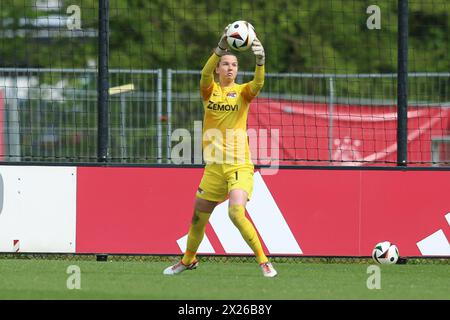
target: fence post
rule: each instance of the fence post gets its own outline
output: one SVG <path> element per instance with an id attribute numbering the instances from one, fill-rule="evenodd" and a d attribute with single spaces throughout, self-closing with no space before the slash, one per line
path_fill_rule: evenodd
<path id="1" fill-rule="evenodd" d="M 407 107 L 408 100 L 407 96 L 408 92 L 408 32 L 408 0 L 398 0 L 398 50 L 397 101 L 397 166 L 407 166 L 407 120 L 408 105 Z"/>
<path id="2" fill-rule="evenodd" d="M 109 72 L 108 68 L 109 46 L 109 0 L 99 0 L 99 17 L 98 26 L 99 30 L 98 37 L 98 48 L 99 52 L 98 61 L 98 83 L 97 87 L 98 99 L 98 121 L 97 134 L 98 132 L 97 141 L 98 142 L 97 149 L 97 158 L 98 162 L 107 162 L 108 152 L 109 120 L 109 110 L 108 106 L 109 98 Z"/>
<path id="3" fill-rule="evenodd" d="M 329 121 L 328 126 L 328 141 L 329 161 L 332 162 L 333 160 L 333 123 L 334 103 L 335 97 L 334 78 L 330 76 L 329 81 L 329 93 L 328 114 Z"/>
<path id="4" fill-rule="evenodd" d="M 171 130 L 172 123 L 171 125 L 172 117 L 172 69 L 168 69 L 167 72 L 167 111 L 166 109 L 167 115 L 167 151 L 166 149 L 167 155 L 167 163 L 171 163 Z"/>
<path id="5" fill-rule="evenodd" d="M 162 112 L 163 86 L 162 82 L 163 80 L 163 73 L 162 69 L 158 69 L 157 72 L 157 77 L 158 75 L 157 82 L 157 116 L 158 122 L 157 126 L 158 142 L 158 151 L 157 155 L 158 159 L 157 162 L 160 163 L 162 162 L 162 120 Z"/>
<path id="6" fill-rule="evenodd" d="M 121 162 L 125 162 L 128 157 L 127 148 L 128 148 L 126 134 L 126 107 L 125 94 L 121 93 L 123 94 L 120 94 L 120 106 L 121 104 L 120 113 L 121 128 L 120 133 L 120 152 Z"/>
<path id="7" fill-rule="evenodd" d="M 7 141 L 6 142 L 8 149 L 8 161 L 16 162 L 21 161 L 20 128 L 20 120 L 18 102 L 18 76 L 16 73 L 14 84 L 11 88 L 6 87 L 5 94 L 6 103 L 4 106 L 5 110 L 8 110 L 4 114 L 7 125 L 8 124 L 6 128 L 7 132 L 6 137 Z"/>

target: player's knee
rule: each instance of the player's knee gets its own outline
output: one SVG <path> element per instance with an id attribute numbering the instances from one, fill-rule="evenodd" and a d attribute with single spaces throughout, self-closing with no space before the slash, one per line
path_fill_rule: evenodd
<path id="1" fill-rule="evenodd" d="M 230 191 L 229 196 L 230 205 L 241 205 L 245 206 L 248 198 L 248 194 L 245 190 L 241 189 L 232 189 L 234 190 Z"/>
<path id="2" fill-rule="evenodd" d="M 197 211 L 209 213 L 212 213 L 217 204 L 217 202 L 205 200 L 197 197 L 195 202 L 194 209 Z"/>

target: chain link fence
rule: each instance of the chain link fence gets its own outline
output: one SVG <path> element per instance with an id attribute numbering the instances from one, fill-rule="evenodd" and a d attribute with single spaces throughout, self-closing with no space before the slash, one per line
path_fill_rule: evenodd
<path id="1" fill-rule="evenodd" d="M 347 162 L 363 164 L 368 163 L 384 165 L 395 160 L 386 160 L 383 156 L 367 160 L 351 157 L 351 159 L 335 159 L 333 154 L 347 152 L 352 155 L 362 152 L 363 147 L 365 153 L 388 153 L 377 149 L 377 145 L 395 144 L 396 127 L 388 123 L 394 119 L 397 90 L 397 74 L 335 74 L 267 73 L 263 90 L 258 97 L 265 102 L 254 102 L 249 113 L 254 113 L 254 127 L 267 129 L 276 128 L 282 132 L 280 142 L 281 149 L 292 139 L 298 139 L 302 144 L 291 144 L 295 155 L 302 154 L 304 157 L 291 157 L 286 153 L 276 160 L 291 164 L 328 164 L 338 160 L 342 166 Z M 411 165 L 423 164 L 446 165 L 450 164 L 450 146 L 448 140 L 450 136 L 450 92 L 448 84 L 450 80 L 450 73 L 409 73 L 410 96 L 409 106 L 419 111 L 434 110 L 434 114 L 422 112 L 419 121 L 425 122 L 442 121 L 443 127 L 430 128 L 426 133 L 425 126 L 409 130 L 414 134 L 414 129 L 422 130 L 420 144 L 410 156 Z M 176 70 L 168 69 L 167 74 L 167 153 L 168 162 L 171 162 L 171 148 L 175 144 L 171 139 L 170 133 L 179 128 L 187 129 L 193 137 L 197 134 L 195 123 L 203 120 L 203 112 L 198 86 L 201 71 L 189 70 Z M 342 139 L 342 132 L 347 132 L 350 137 L 352 131 L 370 131 L 374 137 L 364 138 L 365 133 L 359 134 L 359 141 L 349 146 L 335 145 L 336 140 Z M 254 72 L 239 72 L 237 80 L 240 83 L 251 82 Z M 296 109 L 300 109 L 299 115 L 304 116 L 295 118 Z M 265 108 L 266 99 L 273 107 Z M 383 122 L 381 126 L 373 123 Z M 364 141 L 366 146 L 360 147 Z M 324 139 L 324 143 L 317 142 Z"/>
<path id="2" fill-rule="evenodd" d="M 94 69 L 25 69 L 3 68 L 0 72 L 0 86 L 4 91 L 4 141 L 3 160 L 8 161 L 61 162 L 96 162 L 97 156 L 97 76 Z M 336 121 L 343 118 L 358 120 L 369 117 L 369 122 L 388 120 L 384 113 L 376 113 L 381 106 L 391 111 L 396 102 L 396 74 L 310 74 L 292 73 L 288 74 L 268 73 L 264 89 L 258 98 L 270 100 L 273 105 L 283 104 L 283 109 L 275 108 L 264 111 L 269 120 L 265 123 L 259 123 L 256 116 L 256 126 L 269 129 L 278 121 L 294 113 L 295 106 L 309 106 L 308 116 L 316 123 L 305 125 L 303 117 L 296 123 L 285 122 L 275 127 L 281 130 L 293 128 L 288 135 L 282 134 L 280 145 L 284 144 L 283 139 L 299 138 L 310 142 L 303 146 L 291 146 L 295 152 L 305 154 L 304 158 L 289 158 L 281 156 L 280 161 L 312 163 L 319 160 L 326 164 L 333 160 L 333 154 L 340 149 L 334 144 L 341 131 L 356 129 L 353 125 Z M 172 132 L 177 129 L 185 129 L 195 136 L 195 122 L 202 124 L 203 112 L 198 86 L 201 71 L 191 70 L 134 70 L 114 69 L 110 71 L 111 92 L 110 96 L 109 159 L 110 163 L 146 164 L 172 163 L 172 148 L 176 141 L 172 141 Z M 410 95 L 410 107 L 438 110 L 432 119 L 429 113 L 421 117 L 423 121 L 444 120 L 450 117 L 449 73 L 411 73 L 409 77 Z M 440 133 L 436 130 L 420 141 L 422 149 L 416 150 L 415 163 L 446 165 L 450 162 L 449 128 L 441 128 Z M 373 145 L 386 143 L 387 135 L 396 133 L 394 127 L 381 127 L 374 129 L 369 127 L 377 137 L 367 140 Z M 239 73 L 238 81 L 244 82 L 252 80 L 253 72 Z M 373 114 L 363 115 L 365 106 L 373 109 Z M 357 153 L 357 145 L 351 145 L 349 153 Z M 259 113 L 258 104 L 253 105 L 251 112 Z M 385 160 L 374 160 L 373 163 L 386 164 Z M 319 123 L 324 115 L 328 117 L 325 123 Z M 326 139 L 324 144 L 314 143 L 320 139 Z M 349 108 L 344 115 L 341 110 L 343 106 Z M 317 156 L 321 152 L 325 156 L 321 158 Z"/>
<path id="3" fill-rule="evenodd" d="M 36 69 L 0 68 L 0 87 L 5 93 L 3 113 L 4 140 L 2 157 L 4 161 L 37 162 L 97 162 L 97 73 L 95 69 Z M 112 69 L 110 73 L 111 92 L 110 97 L 110 122 L 109 133 L 111 142 L 109 155 L 112 162 L 143 163 L 160 163 L 162 158 L 162 125 L 160 120 L 162 115 L 162 70 L 130 70 Z M 113 90 L 132 83 L 135 89 Z"/>
<path id="4" fill-rule="evenodd" d="M 231 3 L 212 5 L 191 0 L 138 2 L 117 0 L 102 1 L 62 0 L 23 1 L 5 0 L 0 2 L 0 40 L 0 63 L 0 159 L 9 162 L 67 163 L 92 163 L 104 158 L 111 164 L 173 164 L 171 151 L 175 141 L 171 140 L 172 131 L 182 127 L 192 134 L 195 128 L 194 121 L 202 121 L 202 108 L 198 93 L 199 73 L 225 26 L 234 20 L 245 19 L 253 23 L 266 51 L 266 83 L 260 95 L 273 110 L 267 116 L 269 122 L 262 123 L 264 115 L 254 115 L 255 125 L 269 130 L 278 122 L 282 121 L 280 144 L 284 150 L 279 159 L 282 163 L 292 165 L 395 165 L 397 159 L 392 150 L 396 142 L 395 121 L 383 127 L 381 120 L 394 120 L 375 110 L 383 105 L 396 115 L 398 58 L 400 51 L 398 39 L 400 18 L 409 16 L 408 50 L 409 57 L 408 104 L 411 111 L 417 106 L 427 110 L 409 120 L 415 132 L 408 131 L 408 165 L 448 166 L 450 156 L 448 118 L 450 81 L 448 63 L 449 1 L 438 0 L 428 1 L 409 0 L 407 11 L 401 15 L 396 1 L 382 0 L 375 5 L 357 1 L 338 0 L 313 2 L 288 0 L 281 7 L 271 2 Z M 107 116 L 98 116 L 105 103 L 102 88 L 97 86 L 100 72 L 109 79 L 104 85 L 112 88 L 131 84 L 134 89 L 108 96 Z M 250 71 L 255 62 L 251 52 L 238 53 L 240 69 Z M 253 72 L 241 72 L 236 82 L 244 82 L 251 79 Z M 369 118 L 374 121 L 368 127 L 356 122 L 359 114 L 359 120 Z M 309 113 L 303 118 L 295 112 L 307 105 Z M 98 126 L 99 120 L 107 120 L 107 127 Z M 432 125 L 425 129 L 422 120 Z M 99 150 L 108 152 L 99 158 Z"/>

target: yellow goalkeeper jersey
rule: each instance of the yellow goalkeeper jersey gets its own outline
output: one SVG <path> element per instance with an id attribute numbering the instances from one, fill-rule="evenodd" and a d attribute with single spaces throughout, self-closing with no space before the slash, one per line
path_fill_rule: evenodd
<path id="1" fill-rule="evenodd" d="M 204 109 L 203 132 L 203 151 L 204 159 L 207 164 L 211 163 L 240 164 L 252 164 L 248 140 L 247 129 L 247 119 L 250 103 L 254 97 L 258 95 L 264 83 L 264 66 L 256 66 L 255 75 L 252 81 L 242 84 L 235 84 L 226 87 L 222 87 L 214 81 L 213 73 L 220 58 L 214 53 L 209 59 L 203 69 L 200 84 L 200 88 Z"/>

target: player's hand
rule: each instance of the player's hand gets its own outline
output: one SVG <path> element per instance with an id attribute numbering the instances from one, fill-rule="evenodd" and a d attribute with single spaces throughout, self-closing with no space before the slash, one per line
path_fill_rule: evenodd
<path id="1" fill-rule="evenodd" d="M 226 36 L 227 31 L 230 26 L 230 24 L 226 26 L 220 39 L 218 45 L 221 50 L 225 50 L 229 48 L 227 40 L 227 34 Z"/>
<path id="2" fill-rule="evenodd" d="M 215 51 L 217 55 L 222 56 L 226 51 L 229 47 L 227 40 L 227 34 L 226 36 L 227 31 L 230 26 L 230 24 L 227 26 L 226 26 L 220 39 L 218 43 L 218 45 Z"/>
<path id="3" fill-rule="evenodd" d="M 256 58 L 256 64 L 261 66 L 265 64 L 265 54 L 264 49 L 259 39 L 255 38 L 255 39 L 252 44 L 252 50 Z"/>

